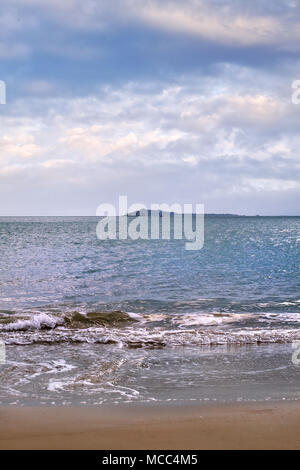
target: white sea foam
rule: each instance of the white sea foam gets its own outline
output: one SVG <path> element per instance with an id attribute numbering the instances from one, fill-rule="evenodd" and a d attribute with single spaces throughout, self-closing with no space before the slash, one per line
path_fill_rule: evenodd
<path id="1" fill-rule="evenodd" d="M 258 321 L 263 322 L 261 321 L 270 320 L 275 322 L 288 323 L 300 323 L 300 313 L 264 313 L 266 314 L 258 316 Z"/>
<path id="2" fill-rule="evenodd" d="M 253 314 L 224 314 L 212 313 L 208 314 L 190 313 L 192 314 L 179 315 L 175 315 L 172 318 L 172 323 L 181 326 L 197 326 L 195 325 L 204 326 L 213 326 L 220 325 L 242 321 L 253 317 Z"/>
<path id="3" fill-rule="evenodd" d="M 114 344 L 125 347 L 134 348 L 160 348 L 164 347 L 214 345 L 226 345 L 235 344 L 239 345 L 248 344 L 273 343 L 288 343 L 296 340 L 300 340 L 300 329 L 294 329 L 274 328 L 270 329 L 262 328 L 226 329 L 213 328 L 209 330 L 205 328 L 181 329 L 165 329 L 157 327 L 158 328 L 92 328 L 75 331 L 65 328 L 54 330 L 49 334 L 38 331 L 24 331 L 21 335 L 16 332 L 11 332 L 1 336 L 7 345 L 11 344 L 22 345 L 28 344 L 87 343 Z"/>
<path id="4" fill-rule="evenodd" d="M 62 316 L 39 313 L 30 317 L 17 319 L 9 323 L 0 324 L 0 339 L 7 344 L 26 345 L 30 344 L 79 343 L 92 343 L 115 344 L 121 347 L 137 348 L 141 347 L 154 348 L 159 348 L 167 346 L 177 346 L 227 344 L 245 344 L 281 342 L 289 342 L 300 339 L 300 329 L 295 327 L 291 329 L 290 325 L 300 323 L 300 314 L 295 313 L 283 314 L 274 313 L 264 314 L 198 313 L 196 312 L 182 315 L 125 313 L 116 311 L 83 314 L 75 313 Z M 267 323 L 271 325 L 262 329 L 262 323 Z"/>
<path id="5" fill-rule="evenodd" d="M 1 326 L 0 330 L 15 331 L 36 330 L 47 329 L 52 329 L 59 325 L 61 325 L 64 323 L 64 319 L 61 317 L 55 317 L 51 315 L 44 313 L 40 313 L 31 317 L 27 319 L 20 319 L 14 322 L 6 324 Z"/>

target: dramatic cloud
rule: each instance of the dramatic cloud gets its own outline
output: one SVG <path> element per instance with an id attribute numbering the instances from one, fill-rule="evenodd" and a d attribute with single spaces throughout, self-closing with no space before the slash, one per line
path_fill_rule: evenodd
<path id="1" fill-rule="evenodd" d="M 99 203 L 116 201 L 119 194 L 127 194 L 132 202 L 203 202 L 209 212 L 268 213 L 297 213 L 300 192 L 299 133 L 300 107 L 291 103 L 291 82 L 298 77 L 300 58 L 299 42 L 300 20 L 298 3 L 255 1 L 248 5 L 241 1 L 155 1 L 119 0 L 115 2 L 36 0 L 13 0 L 1 3 L 0 59 L 3 71 L 0 79 L 7 81 L 8 104 L 0 106 L 0 193 L 2 214 L 94 214 Z"/>

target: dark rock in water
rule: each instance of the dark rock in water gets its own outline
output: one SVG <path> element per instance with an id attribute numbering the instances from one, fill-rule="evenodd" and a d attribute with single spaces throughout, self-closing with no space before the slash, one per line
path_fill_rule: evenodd
<path id="1" fill-rule="evenodd" d="M 106 312 L 89 312 L 86 314 L 82 314 L 78 312 L 74 312 L 71 316 L 65 318 L 65 322 L 71 327 L 81 328 L 85 328 L 96 325 L 103 326 L 112 326 L 134 322 L 137 320 L 129 316 L 126 312 L 118 311 L 108 311 Z"/>
<path id="2" fill-rule="evenodd" d="M 143 348 L 148 349 L 161 349 L 165 347 L 166 345 L 167 344 L 163 342 L 158 340 L 158 341 L 153 340 L 145 341 L 134 341 L 130 340 L 126 342 L 128 348 L 133 349 Z"/>

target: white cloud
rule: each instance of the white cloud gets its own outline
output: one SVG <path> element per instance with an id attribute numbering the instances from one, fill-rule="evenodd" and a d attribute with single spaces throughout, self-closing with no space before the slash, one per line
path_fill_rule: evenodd
<path id="1" fill-rule="evenodd" d="M 57 159 L 53 159 L 51 160 L 47 160 L 41 163 L 41 166 L 47 169 L 63 169 L 73 164 L 73 162 L 72 160 L 60 159 L 62 160 Z"/>
<path id="2" fill-rule="evenodd" d="M 14 159 L 30 159 L 34 157 L 43 153 L 43 149 L 37 145 L 36 145 L 34 137 L 32 135 L 24 134 L 15 134 L 11 135 L 6 135 L 0 136 L 0 157 L 1 161 L 13 158 Z"/>
<path id="3" fill-rule="evenodd" d="M 264 178 L 255 178 L 251 179 L 244 180 L 245 188 L 248 188 L 248 191 L 254 190 L 260 192 L 266 193 L 267 192 L 280 192 L 292 190 L 296 189 L 300 189 L 300 182 L 293 180 L 285 180 L 272 178 L 268 179 Z"/>
<path id="4" fill-rule="evenodd" d="M 289 136 L 289 142 L 281 135 L 274 139 L 271 130 L 281 124 L 283 134 L 287 132 L 291 117 L 289 113 L 290 109 L 279 96 L 260 93 L 247 94 L 233 90 L 231 83 L 224 84 L 224 90 L 221 94 L 217 83 L 211 83 L 210 89 L 204 89 L 201 82 L 198 89 L 188 82 L 176 87 L 163 85 L 155 92 L 136 90 L 133 83 L 119 89 L 105 88 L 98 95 L 77 99 L 37 99 L 32 102 L 34 110 L 41 108 L 41 114 L 34 119 L 22 115 L 23 110 L 28 108 L 28 102 L 20 101 L 16 105 L 16 117 L 8 116 L 2 122 L 3 132 L 6 132 L 6 140 L 2 140 L 2 154 L 18 156 L 42 156 L 47 161 L 51 155 L 57 161 L 57 154 L 64 160 L 77 162 L 88 165 L 97 162 L 103 165 L 124 161 L 128 164 L 136 162 L 149 166 L 166 164 L 179 165 L 186 163 L 194 166 L 197 162 L 224 157 L 242 161 L 250 157 L 259 161 L 271 159 L 275 156 L 296 158 L 298 142 L 296 134 L 293 139 Z M 270 135 L 260 142 L 259 136 L 262 130 L 270 129 Z M 34 143 L 33 135 L 39 135 L 39 144 Z M 22 142 L 22 138 L 28 135 L 27 141 Z M 293 119 L 297 120 L 298 116 L 294 114 Z"/>
<path id="5" fill-rule="evenodd" d="M 237 15 L 232 13 L 219 15 L 209 9 L 209 5 L 197 4 L 195 8 L 189 8 L 189 5 L 181 5 L 169 3 L 162 5 L 161 2 L 146 2 L 142 3 L 138 3 L 135 13 L 140 20 L 161 29 L 197 36 L 214 42 L 225 43 L 232 45 L 249 45 L 275 43 L 282 32 L 282 28 L 279 20 L 269 16 L 247 16 L 240 13 Z"/>
<path id="6" fill-rule="evenodd" d="M 126 156 L 130 157 L 130 153 L 138 151 L 150 145 L 155 145 L 157 150 L 162 149 L 170 143 L 179 140 L 184 134 L 177 130 L 172 130 L 163 132 L 158 128 L 154 129 L 150 131 L 145 129 L 138 129 L 138 123 L 130 125 L 136 130 L 128 131 L 128 126 L 124 123 L 116 129 L 114 126 L 93 126 L 85 128 L 79 128 L 67 129 L 64 136 L 60 140 L 61 143 L 73 150 L 79 152 L 84 159 L 89 160 L 98 160 L 109 155 Z"/>
<path id="7" fill-rule="evenodd" d="M 120 24 L 132 26 L 133 22 L 138 22 L 160 30 L 187 35 L 221 44 L 225 44 L 235 47 L 259 45 L 272 45 L 283 49 L 298 50 L 300 35 L 300 21 L 292 5 L 284 5 L 286 9 L 278 10 L 274 7 L 265 9 L 259 4 L 251 8 L 248 4 L 245 8 L 244 2 L 229 2 L 228 4 L 193 0 L 171 0 L 164 2 L 157 0 L 104 0 L 100 2 L 96 0 L 63 0 L 11 0 L 12 4 L 17 8 L 35 7 L 65 27 L 76 30 L 109 30 L 113 28 L 117 28 Z M 10 19 L 9 24 L 16 28 L 15 19 Z"/>
<path id="8" fill-rule="evenodd" d="M 299 112 L 290 113 L 292 108 L 278 92 L 271 94 L 269 89 L 252 90 L 244 84 L 238 88 L 232 75 L 226 78 L 222 77 L 208 81 L 204 78 L 183 78 L 176 86 L 165 83 L 151 87 L 144 83 L 131 83 L 119 88 L 107 87 L 101 88 L 97 94 L 80 98 L 50 98 L 46 96 L 20 100 L 7 109 L 8 113 L 1 116 L 0 161 L 0 180 L 6 184 L 20 178 L 19 188 L 28 184 L 32 188 L 46 188 L 50 191 L 60 184 L 75 194 L 97 194 L 105 192 L 108 198 L 117 193 L 130 193 L 138 200 L 143 200 L 143 194 L 155 194 L 157 200 L 190 200 L 194 198 L 201 202 L 216 200 L 221 204 L 232 195 L 247 195 L 250 199 L 256 194 L 262 197 L 266 194 L 280 195 L 283 190 L 287 195 L 298 190 L 299 161 L 298 152 L 300 141 L 298 134 Z M 92 203 L 96 207 L 100 201 L 96 198 Z M 262 77 L 258 77 L 259 81 L 267 83 Z"/>

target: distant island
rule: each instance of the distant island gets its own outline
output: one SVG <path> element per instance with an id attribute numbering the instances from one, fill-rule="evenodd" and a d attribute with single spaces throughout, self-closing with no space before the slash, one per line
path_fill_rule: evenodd
<path id="1" fill-rule="evenodd" d="M 183 215 L 178 213 L 159 210 L 143 209 L 142 209 L 127 214 L 127 217 L 149 216 L 153 215 L 161 217 L 166 216 Z M 222 214 L 214 213 L 205 213 L 204 216 L 207 217 L 219 217 L 223 218 L 242 217 L 246 217 L 248 216 L 226 213 Z M 257 215 L 253 217 L 259 217 L 261 216 Z M 193 213 L 192 215 L 197 215 Z"/>

